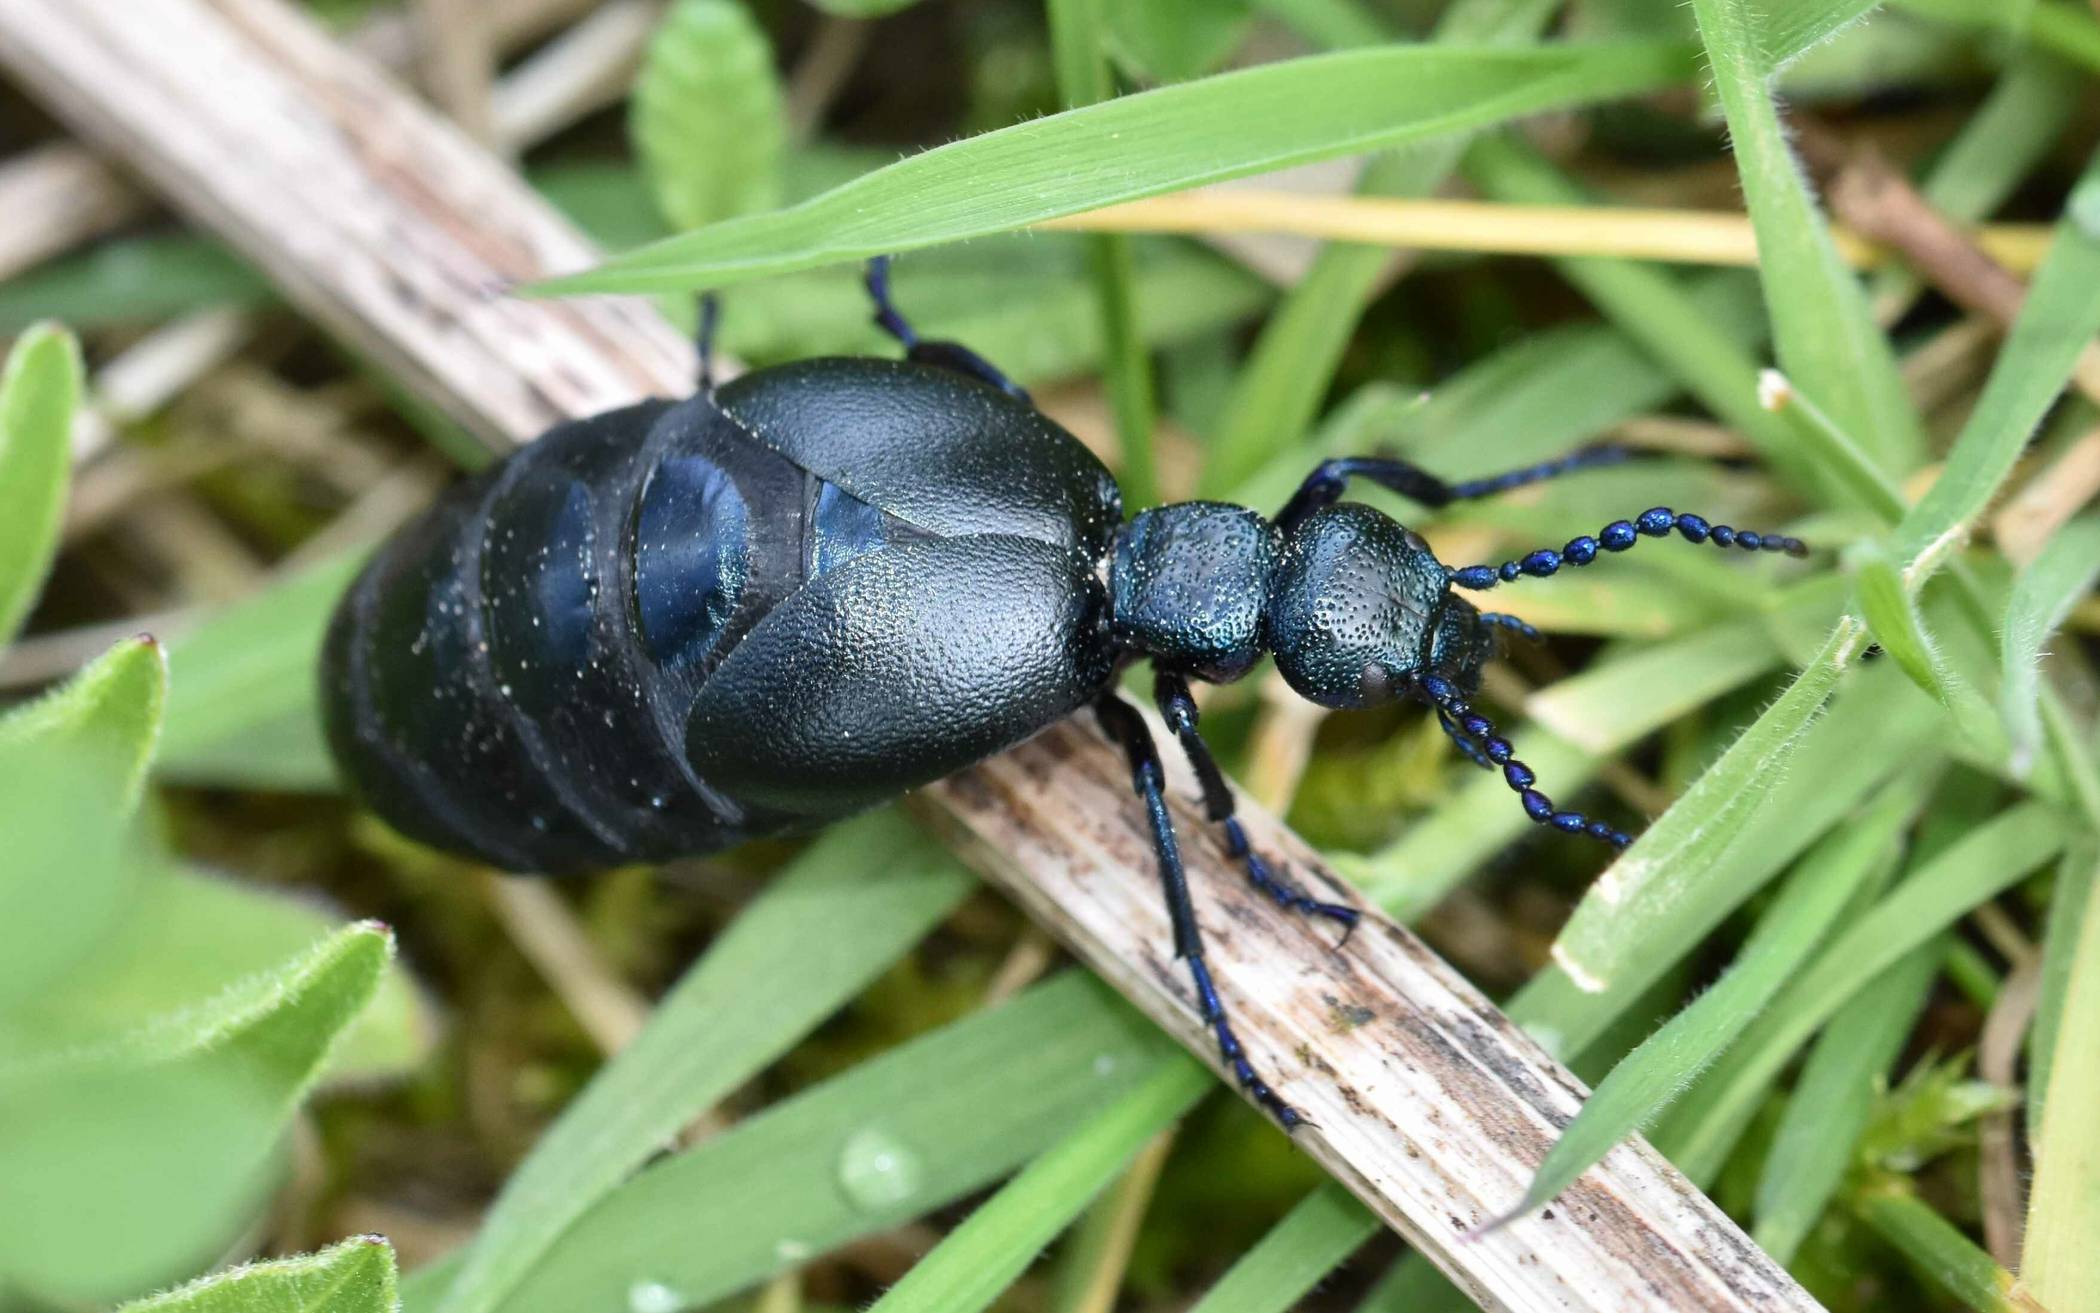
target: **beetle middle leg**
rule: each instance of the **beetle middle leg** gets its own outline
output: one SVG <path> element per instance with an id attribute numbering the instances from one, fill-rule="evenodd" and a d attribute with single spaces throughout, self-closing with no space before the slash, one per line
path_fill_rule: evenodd
<path id="1" fill-rule="evenodd" d="M 1199 781 L 1208 818 L 1224 828 L 1228 853 L 1243 863 L 1249 883 L 1284 908 L 1337 921 L 1344 926 L 1343 942 L 1359 922 L 1359 911 L 1348 906 L 1316 900 L 1288 880 L 1272 872 L 1262 857 L 1253 850 L 1235 813 L 1235 798 L 1198 728 L 1198 710 L 1186 679 L 1177 672 L 1158 671 L 1155 676 L 1155 698 L 1162 717 L 1177 738 Z"/>
<path id="2" fill-rule="evenodd" d="M 1095 712 L 1109 736 L 1123 746 L 1132 772 L 1134 789 L 1144 803 L 1158 861 L 1177 957 L 1185 962 L 1192 977 L 1202 1022 L 1212 1030 L 1221 1057 L 1250 1097 L 1289 1131 L 1305 1123 L 1304 1116 L 1280 1097 L 1255 1071 L 1230 1023 L 1208 969 L 1177 840 L 1165 795 L 1163 768 L 1150 732 L 1140 714 L 1111 691 L 1095 701 Z"/>
<path id="3" fill-rule="evenodd" d="M 982 356 L 964 345 L 952 341 L 923 339 L 895 307 L 889 285 L 889 256 L 877 256 L 868 261 L 865 272 L 865 287 L 875 306 L 874 322 L 906 349 L 907 359 L 961 373 L 987 383 L 1024 402 L 1031 401 L 1028 393 Z"/>

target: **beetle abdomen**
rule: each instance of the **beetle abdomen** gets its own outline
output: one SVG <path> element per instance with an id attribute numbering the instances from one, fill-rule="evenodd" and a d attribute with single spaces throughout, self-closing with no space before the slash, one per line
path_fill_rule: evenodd
<path id="1" fill-rule="evenodd" d="M 343 601 L 331 630 L 323 669 L 330 741 L 359 793 L 399 828 L 419 839 L 517 870 L 560 871 L 712 851 L 795 818 L 743 806 L 692 769 L 685 754 L 686 718 L 711 672 L 757 622 L 810 577 L 889 540 L 891 521 L 755 442 L 703 397 L 675 405 L 656 401 L 561 426 L 447 496 L 379 552 Z"/>

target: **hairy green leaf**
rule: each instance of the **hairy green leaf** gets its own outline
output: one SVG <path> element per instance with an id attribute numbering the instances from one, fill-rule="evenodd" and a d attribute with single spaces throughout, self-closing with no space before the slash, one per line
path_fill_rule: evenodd
<path id="1" fill-rule="evenodd" d="M 7 510 L 0 518 L 0 647 L 15 635 L 34 603 L 55 552 L 70 467 L 71 429 L 82 386 L 82 370 L 77 342 L 63 330 L 45 324 L 28 330 L 16 343 L 0 376 L 0 506 Z"/>
<path id="2" fill-rule="evenodd" d="M 630 103 L 629 135 L 663 214 L 674 228 L 686 229 L 773 207 L 781 198 L 780 158 L 786 138 L 784 99 L 769 40 L 738 0 L 676 0 L 665 13 L 648 46 Z"/>
<path id="3" fill-rule="evenodd" d="M 312 1255 L 233 1267 L 165 1293 L 125 1305 L 118 1313 L 393 1313 L 396 1308 L 396 1262 L 391 1248 L 382 1237 L 362 1235 Z"/>

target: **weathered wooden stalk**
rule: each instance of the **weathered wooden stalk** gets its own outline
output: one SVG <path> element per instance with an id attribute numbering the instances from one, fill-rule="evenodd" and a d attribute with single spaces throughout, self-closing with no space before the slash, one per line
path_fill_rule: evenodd
<path id="1" fill-rule="evenodd" d="M 531 302 L 504 295 L 509 282 L 588 265 L 596 253 L 508 170 L 278 0 L 0 0 L 0 58 L 62 117 L 268 271 L 295 304 L 494 445 L 525 441 L 553 422 L 655 394 L 689 391 L 692 350 L 645 305 L 634 301 Z M 1463 1236 L 1517 1199 L 1534 1166 L 1583 1097 L 1580 1085 L 1411 934 L 1372 911 L 1348 947 L 1250 893 L 1192 807 L 1181 814 L 1216 976 L 1257 1062 L 1316 1124 L 1296 1141 L 1488 1308 L 1517 1310 L 1773 1310 L 1817 1307 L 1781 1269 L 1644 1143 L 1618 1148 L 1550 1210 L 1474 1242 Z M 1145 836 L 1120 758 L 1089 725 L 1070 723 L 925 793 L 918 803 L 975 866 L 1207 1062 L 1215 1059 L 1170 943 Z M 1301 840 L 1252 806 L 1246 821 L 1254 841 L 1334 897 L 1353 898 Z"/>

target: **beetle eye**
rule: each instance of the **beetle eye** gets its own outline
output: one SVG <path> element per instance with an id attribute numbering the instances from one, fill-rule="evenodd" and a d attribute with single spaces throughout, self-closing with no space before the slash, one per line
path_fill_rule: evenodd
<path id="1" fill-rule="evenodd" d="M 1388 701 L 1394 696 L 1391 672 L 1383 662 L 1373 661 L 1364 666 L 1360 680 L 1360 686 L 1363 698 L 1367 704 Z"/>

